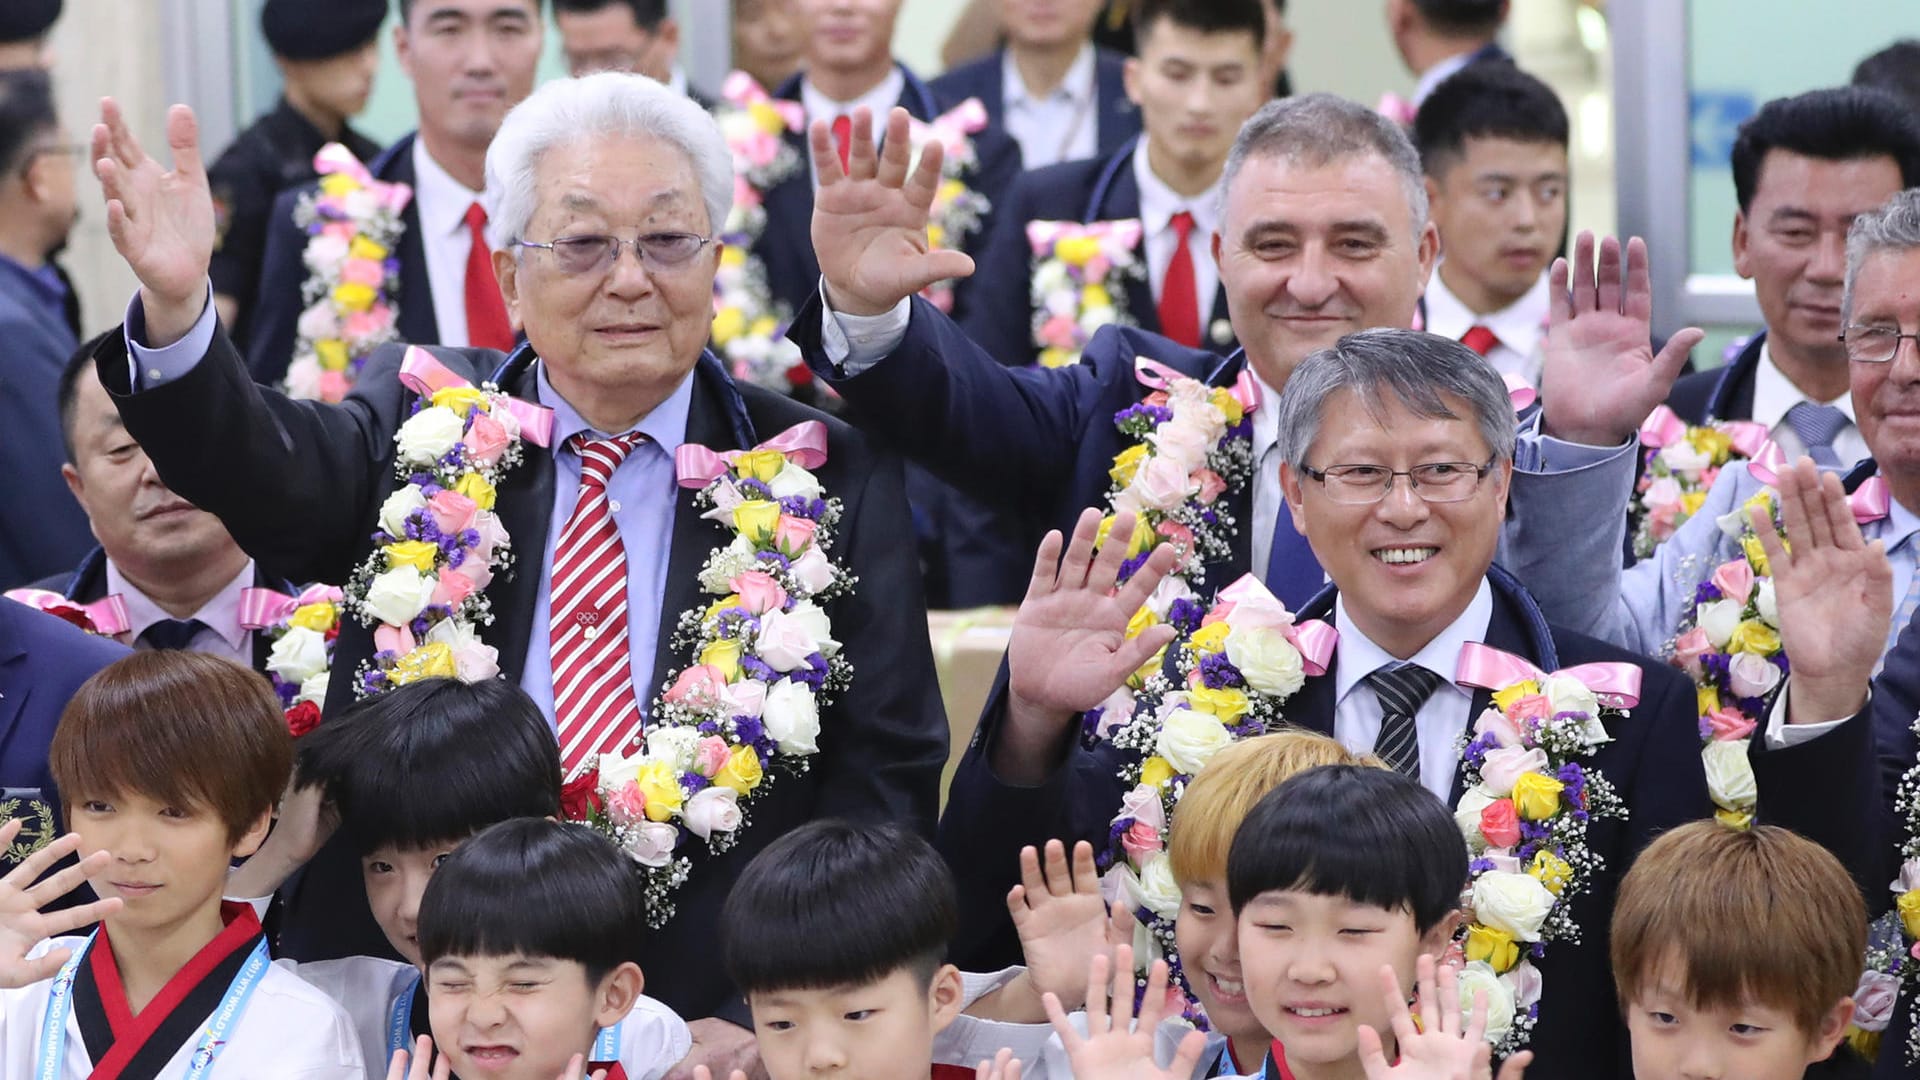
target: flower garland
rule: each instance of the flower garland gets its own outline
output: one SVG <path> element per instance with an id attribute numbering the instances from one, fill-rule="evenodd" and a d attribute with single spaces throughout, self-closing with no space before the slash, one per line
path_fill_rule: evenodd
<path id="1" fill-rule="evenodd" d="M 548 409 L 512 399 L 489 384 L 476 388 L 450 371 L 424 349 L 408 348 L 398 378 L 418 394 L 409 417 L 396 431 L 396 473 L 402 483 L 382 504 L 372 552 L 353 573 L 344 591 L 343 607 L 374 628 L 375 655 L 356 672 L 355 693 L 364 697 L 428 677 L 457 677 L 470 683 L 498 675 L 497 650 L 480 642 L 476 628 L 493 620 L 484 590 L 495 572 L 511 565 L 510 541 L 494 509 L 497 483 L 522 460 L 525 441 L 547 445 L 553 418 Z"/>
<path id="2" fill-rule="evenodd" d="M 302 286 L 303 311 L 298 320 L 295 347 L 286 377 L 286 391 L 291 397 L 337 402 L 345 398 L 367 357 L 378 346 L 395 339 L 400 265 L 394 252 L 405 227 L 401 216 L 413 193 L 408 185 L 377 180 L 343 145 L 330 142 L 315 155 L 314 165 L 320 176 L 317 189 L 302 193 L 294 210 L 294 221 L 309 237 L 302 259 L 310 275 Z"/>
<path id="3" fill-rule="evenodd" d="M 1689 426 L 1665 405 L 1657 406 L 1640 427 L 1639 438 L 1645 449 L 1642 471 L 1630 513 L 1634 555 L 1645 559 L 1703 504 L 1719 471 L 1731 462 L 1753 457 L 1768 440 L 1765 426 L 1746 421 L 1729 421 L 1703 426 Z"/>
<path id="4" fill-rule="evenodd" d="M 784 336 L 793 314 L 771 294 L 763 261 L 751 250 L 766 228 L 765 193 L 799 171 L 804 162 L 785 136 L 804 130 L 804 111 L 799 103 L 772 98 L 747 72 L 733 71 L 722 85 L 722 104 L 715 115 L 734 162 L 734 204 L 721 233 L 723 245 L 714 284 L 713 343 L 736 379 L 786 394 L 812 380 L 796 346 Z"/>
<path id="5" fill-rule="evenodd" d="M 942 179 L 931 202 L 927 235 L 930 250 L 959 249 L 978 231 L 992 205 L 984 195 L 967 187 L 966 178 L 978 168 L 979 160 L 972 136 L 987 127 L 990 117 L 978 98 L 969 98 L 929 122 L 914 121 L 909 127 L 914 160 L 909 170 L 910 175 L 925 147 L 936 140 L 943 148 Z M 956 282 L 947 279 L 930 286 L 920 294 L 943 312 L 952 312 Z"/>
<path id="6" fill-rule="evenodd" d="M 1026 230 L 1034 261 L 1032 276 L 1033 333 L 1043 367 L 1060 367 L 1078 363 L 1088 341 L 1099 328 L 1108 325 L 1130 325 L 1125 284 L 1128 279 L 1144 279 L 1145 268 L 1137 253 L 1143 232 L 1139 218 L 1083 224 L 1078 222 L 1037 220 L 1028 223 Z"/>
<path id="7" fill-rule="evenodd" d="M 1 595 L 6 599 L 21 603 L 61 619 L 90 634 L 112 638 L 129 631 L 131 623 L 122 598 L 115 594 L 91 603 L 81 603 L 49 590 L 27 587 L 10 589 Z"/>
<path id="8" fill-rule="evenodd" d="M 1896 792 L 1896 808 L 1904 824 L 1899 875 L 1889 886 L 1895 900 L 1894 908 L 1871 925 L 1864 974 L 1854 993 L 1855 1011 L 1848 1041 L 1870 1060 L 1880 1052 L 1882 1038 L 1902 995 L 1911 1001 L 1920 990 L 1920 763 L 1904 773 Z M 1905 1064 L 1920 1064 L 1920 1012 L 1904 1034 Z M 1920 737 L 1920 718 L 1916 718 L 1910 729 Z"/>
<path id="9" fill-rule="evenodd" d="M 266 588 L 243 589 L 240 601 L 240 624 L 249 630 L 265 634 L 272 643 L 266 667 L 271 684 L 284 709 L 292 737 L 299 738 L 318 725 L 330 680 L 330 671 L 340 627 L 340 613 L 345 594 L 337 588 L 316 583 L 294 597 Z"/>
<path id="10" fill-rule="evenodd" d="M 641 752 L 629 758 L 610 752 L 569 784 L 568 815 L 606 832 L 644 869 L 650 926 L 660 928 L 675 914 L 671 894 L 688 878 L 690 837 L 702 840 L 715 855 L 732 848 L 746 822 L 746 803 L 764 794 L 774 771 L 804 773 L 818 750 L 819 711 L 851 685 L 853 667 L 841 652 L 822 604 L 850 591 L 856 579 L 827 556 L 843 506 L 837 498 L 827 498 L 812 471 L 826 460 L 827 429 L 817 421 L 806 421 L 751 450 L 720 453 L 695 445 L 682 446 L 675 461 L 680 486 L 700 489 L 695 503 L 730 536 L 706 561 L 698 579 L 704 592 L 718 599 L 681 615 L 672 646 L 687 651 L 693 662 L 673 676 L 651 711 L 652 726 Z"/>
<path id="11" fill-rule="evenodd" d="M 1463 1002 L 1482 990 L 1488 1000 L 1487 1038 L 1502 1057 L 1525 1047 L 1537 1018 L 1542 978 L 1535 964 L 1552 940 L 1580 941 L 1570 908 L 1604 862 L 1587 844 L 1589 822 L 1596 817 L 1626 817 L 1626 808 L 1608 781 L 1580 760 L 1611 739 L 1602 717 L 1620 714 L 1638 701 L 1640 670 L 1626 663 L 1588 664 L 1547 675 L 1523 659 L 1482 645 L 1469 644 L 1461 655 L 1457 682 L 1493 691 L 1492 704 L 1463 738 L 1465 789 L 1454 812 L 1473 855 L 1467 919 L 1458 941 L 1466 962 L 1458 981 Z"/>

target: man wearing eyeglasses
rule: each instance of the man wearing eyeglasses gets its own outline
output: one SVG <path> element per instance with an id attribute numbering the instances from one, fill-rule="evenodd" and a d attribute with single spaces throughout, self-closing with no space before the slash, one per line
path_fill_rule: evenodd
<path id="1" fill-rule="evenodd" d="M 828 552 L 858 583 L 822 606 L 854 679 L 817 717 L 818 753 L 755 798 L 751 822 L 723 856 L 696 850 L 690 880 L 672 896 L 679 913 L 649 951 L 650 991 L 693 1023 L 696 1065 L 753 1070 L 755 1059 L 743 1000 L 710 960 L 721 903 L 737 870 L 784 830 L 819 816 L 902 821 L 932 832 L 948 738 L 930 649 L 899 464 L 850 428 L 784 396 L 734 382 L 706 346 L 719 244 L 733 189 L 731 157 L 715 121 L 691 101 L 642 76 L 606 73 L 547 83 L 507 116 L 489 151 L 487 175 L 502 193 L 492 271 L 527 344 L 511 352 L 436 347 L 431 354 L 451 372 L 552 410 L 552 435 L 499 477 L 495 510 L 516 559 L 485 586 L 493 620 L 476 631 L 501 668 L 552 719 L 570 780 L 586 774 L 598 752 L 632 755 L 656 726 L 658 697 L 694 658 L 675 634 L 685 613 L 704 613 L 746 568 L 724 575 L 717 595 L 705 570 L 725 560 L 736 532 L 702 504 L 675 461 L 698 445 L 723 454 L 781 438 L 812 444 L 807 423 L 821 424 L 820 494 L 843 506 Z M 110 102 L 93 136 L 116 245 L 142 282 L 123 334 L 112 334 L 95 358 L 125 422 L 170 488 L 220 517 L 246 549 L 304 579 L 341 580 L 374 549 L 373 530 L 395 488 L 395 434 L 421 399 L 398 381 L 401 347 L 378 349 L 344 404 L 303 403 L 255 386 L 206 306 L 213 216 L 186 108 L 168 117 L 174 172 L 147 158 Z M 378 947 L 350 849 L 334 864 L 323 851 L 288 904 L 283 949 L 304 960 Z M 325 712 L 330 716 L 353 701 L 353 672 L 375 655 L 373 630 L 352 616 L 343 620 Z M 806 741 L 813 721 L 785 709 L 769 689 L 766 727 Z M 361 907 L 367 935 L 346 933 L 348 905 Z M 741 715 L 762 715 L 762 706 L 742 698 Z"/>

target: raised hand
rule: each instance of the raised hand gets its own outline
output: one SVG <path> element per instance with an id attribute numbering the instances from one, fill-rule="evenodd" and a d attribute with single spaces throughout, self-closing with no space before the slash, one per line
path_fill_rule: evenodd
<path id="1" fill-rule="evenodd" d="M 713 1073 L 705 1064 L 693 1067 L 693 1080 L 713 1080 Z M 729 1080 L 747 1080 L 747 1074 L 743 1071 L 736 1069 L 729 1074 Z"/>
<path id="2" fill-rule="evenodd" d="M 1110 953 L 1108 940 L 1109 910 L 1100 893 L 1100 881 L 1091 844 L 1081 840 L 1073 847 L 1071 867 L 1063 843 L 1052 839 L 1045 844 L 1044 856 L 1028 845 L 1020 853 L 1021 882 L 1010 891 L 1006 902 L 1020 940 L 1029 978 L 1038 993 L 1052 993 L 1070 1008 L 1078 1006 L 1092 958 Z"/>
<path id="3" fill-rule="evenodd" d="M 1043 999 L 1051 1023 L 1067 1052 L 1075 1080 L 1190 1080 L 1205 1046 L 1205 1035 L 1191 1030 L 1181 1040 L 1169 1065 L 1163 1069 L 1155 1059 L 1156 1032 L 1166 1010 L 1168 971 L 1165 961 L 1155 961 L 1151 968 L 1136 1024 L 1133 1015 L 1133 949 L 1119 946 L 1112 958 L 1098 956 L 1089 964 L 1084 1010 L 1087 1032 L 1084 1037 L 1070 1021 L 1059 999 L 1049 992 Z"/>
<path id="4" fill-rule="evenodd" d="M 291 781 L 281 800 L 279 814 L 268 837 L 257 851 L 228 876 L 227 896 L 250 898 L 271 896 L 289 876 L 312 858 L 336 830 L 339 824 L 339 810 L 327 799 L 324 786 L 319 784 L 301 785 L 297 778 Z"/>
<path id="5" fill-rule="evenodd" d="M 1680 330 L 1655 355 L 1651 346 L 1652 295 L 1646 248 L 1641 238 L 1630 238 L 1625 248 L 1625 283 L 1622 287 L 1622 247 L 1615 237 L 1601 240 L 1596 275 L 1593 234 L 1583 231 L 1576 240 L 1573 260 L 1557 259 L 1550 270 L 1550 325 L 1544 348 L 1541 396 L 1545 433 L 1571 442 L 1610 447 L 1627 441 L 1654 407 L 1664 401 L 1692 348 L 1705 336 L 1697 327 Z"/>
<path id="6" fill-rule="evenodd" d="M 1782 647 L 1791 664 L 1789 723 L 1815 723 L 1843 719 L 1856 713 L 1866 702 L 1868 684 L 1883 648 L 1892 616 L 1892 572 L 1881 540 L 1866 542 L 1853 516 L 1838 475 L 1818 471 L 1811 460 L 1804 457 L 1780 474 L 1776 487 L 1790 550 L 1782 543 L 1768 514 L 1756 507 L 1749 511 L 1773 579 Z"/>
<path id="7" fill-rule="evenodd" d="M 60 860 L 80 849 L 80 836 L 70 832 L 28 857 L 0 880 L 0 988 L 17 988 L 55 976 L 71 954 L 68 948 L 55 948 L 29 961 L 28 954 L 41 942 L 99 921 L 120 909 L 122 900 L 110 898 L 59 911 L 43 912 L 39 909 L 80 885 L 88 876 L 102 872 L 111 860 L 106 851 L 97 851 L 35 885 L 37 879 Z M 0 825 L 0 851 L 11 845 L 25 824 L 17 818 Z"/>
<path id="8" fill-rule="evenodd" d="M 386 1080 L 449 1080 L 451 1073 L 450 1060 L 444 1055 L 439 1055 L 436 1062 L 433 1050 L 433 1042 L 430 1036 L 422 1035 L 417 1038 L 411 1057 L 406 1049 L 395 1050 L 389 1064 Z"/>
<path id="9" fill-rule="evenodd" d="M 981 1061 L 976 1069 L 976 1080 L 1020 1080 L 1022 1065 L 1009 1048 L 1001 1048 L 993 1059 Z"/>
<path id="10" fill-rule="evenodd" d="M 940 184 L 943 149 L 938 140 L 928 140 L 917 165 L 913 165 L 908 112 L 896 106 L 888 117 L 883 150 L 876 153 L 871 110 L 858 108 L 852 116 L 848 167 L 844 172 L 826 120 L 815 120 L 809 134 L 818 182 L 812 226 L 812 238 L 831 308 L 847 315 L 866 316 L 886 313 L 902 300 L 939 281 L 971 275 L 973 260 L 958 250 L 930 250 L 927 234 L 931 203 Z"/>
<path id="11" fill-rule="evenodd" d="M 95 173 L 105 192 L 108 229 L 116 248 L 140 280 L 150 345 L 166 345 L 184 335 L 204 308 L 208 270 L 216 235 L 213 205 L 199 150 L 197 123 L 190 108 L 176 104 L 167 113 L 166 130 L 175 168 L 169 172 L 147 155 L 128 127 L 118 104 L 108 97 L 101 104 L 101 122 L 93 127 L 91 145 Z"/>
<path id="12" fill-rule="evenodd" d="M 1417 961 L 1416 983 L 1421 1012 L 1420 1025 L 1416 1028 L 1393 968 L 1384 964 L 1380 970 L 1380 984 L 1397 1046 L 1397 1061 L 1389 1066 L 1381 1035 L 1368 1025 L 1360 1025 L 1356 1034 L 1360 1060 L 1368 1080 L 1470 1080 L 1491 1075 L 1491 1045 L 1485 1040 L 1486 1001 L 1484 993 L 1476 993 L 1470 1013 L 1463 1015 L 1454 968 L 1436 964 L 1432 956 L 1422 954 Z M 1531 1055 L 1525 1052 L 1515 1055 L 1501 1071 L 1502 1080 L 1519 1080 Z"/>

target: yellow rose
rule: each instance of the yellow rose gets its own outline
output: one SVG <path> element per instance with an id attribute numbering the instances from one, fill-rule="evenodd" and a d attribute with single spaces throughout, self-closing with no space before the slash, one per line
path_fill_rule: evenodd
<path id="1" fill-rule="evenodd" d="M 730 751 L 727 761 L 713 779 L 715 785 L 730 788 L 741 795 L 749 794 L 762 780 L 762 767 L 757 754 L 751 746 L 736 746 Z"/>
<path id="2" fill-rule="evenodd" d="M 1749 810 L 1736 810 L 1720 808 L 1715 811 L 1715 819 L 1722 824 L 1734 829 L 1746 829 L 1751 827 L 1753 820 L 1753 813 Z"/>
<path id="3" fill-rule="evenodd" d="M 327 196 L 338 197 L 359 190 L 360 185 L 351 177 L 340 173 L 332 173 L 320 178 L 319 185 L 322 193 Z"/>
<path id="4" fill-rule="evenodd" d="M 351 358 L 344 341 L 337 339 L 324 339 L 316 342 L 314 347 L 317 360 L 322 369 L 328 371 L 343 371 L 348 367 Z"/>
<path id="5" fill-rule="evenodd" d="M 1050 346 L 1042 350 L 1039 359 L 1040 364 L 1046 368 L 1055 368 L 1073 365 L 1079 359 L 1079 352 L 1055 346 Z"/>
<path id="6" fill-rule="evenodd" d="M 1071 266 L 1078 267 L 1083 266 L 1099 253 L 1099 240 L 1082 235 L 1059 238 L 1055 245 L 1054 256 Z"/>
<path id="7" fill-rule="evenodd" d="M 390 253 L 388 248 L 363 235 L 356 235 L 350 243 L 348 254 L 350 258 L 364 259 L 374 261 L 383 261 Z"/>
<path id="8" fill-rule="evenodd" d="M 730 608 L 740 605 L 740 598 L 738 594 L 730 594 L 715 601 L 707 608 L 703 617 L 703 621 L 711 621 L 721 612 Z"/>
<path id="9" fill-rule="evenodd" d="M 1231 629 L 1226 622 L 1217 622 L 1203 627 L 1191 636 L 1190 645 L 1197 652 L 1209 655 L 1224 651 L 1226 639 Z"/>
<path id="10" fill-rule="evenodd" d="M 1564 783 L 1558 779 L 1534 772 L 1522 773 L 1516 780 L 1511 797 L 1517 811 L 1522 818 L 1532 821 L 1540 821 L 1551 817 L 1559 811 Z"/>
<path id="11" fill-rule="evenodd" d="M 493 510 L 496 500 L 496 489 L 480 472 L 468 472 L 459 477 L 454 486 L 456 492 L 472 500 L 479 510 Z"/>
<path id="12" fill-rule="evenodd" d="M 438 545 L 428 541 L 410 540 L 386 545 L 383 549 L 389 569 L 408 565 L 423 574 L 433 574 L 439 552 Z"/>
<path id="13" fill-rule="evenodd" d="M 1549 891 L 1558 896 L 1571 881 L 1573 876 L 1573 868 L 1562 858 L 1550 851 L 1543 849 L 1536 853 L 1527 868 L 1527 873 L 1546 886 Z"/>
<path id="14" fill-rule="evenodd" d="M 745 314 L 736 306 L 729 306 L 720 309 L 715 313 L 711 326 L 711 334 L 716 344 L 723 346 L 737 338 L 743 333 L 746 323 Z"/>
<path id="15" fill-rule="evenodd" d="M 1146 758 L 1142 765 L 1139 783 L 1152 787 L 1160 787 L 1169 781 L 1175 773 L 1172 767 L 1163 757 L 1157 755 Z"/>
<path id="16" fill-rule="evenodd" d="M 1127 684 L 1131 689 L 1138 690 L 1143 688 L 1147 680 L 1156 674 L 1161 672 L 1164 666 L 1167 649 L 1163 646 L 1147 661 L 1128 676 Z"/>
<path id="17" fill-rule="evenodd" d="M 398 660 L 389 674 L 390 681 L 397 686 L 403 686 L 422 679 L 433 678 L 453 678 L 458 671 L 451 647 L 444 643 L 436 642 L 417 647 Z"/>
<path id="18" fill-rule="evenodd" d="M 1103 286 L 1097 283 L 1088 285 L 1083 291 L 1080 304 L 1082 311 L 1113 307 L 1113 302 L 1110 292 Z"/>
<path id="19" fill-rule="evenodd" d="M 1682 493 L 1680 504 L 1684 513 L 1689 516 L 1697 513 L 1705 501 L 1708 493 L 1704 490 Z"/>
<path id="20" fill-rule="evenodd" d="M 931 223 L 927 228 L 927 237 L 930 250 L 937 250 L 943 248 L 946 237 L 945 227 L 937 223 Z"/>
<path id="21" fill-rule="evenodd" d="M 722 249 L 719 261 L 720 267 L 736 268 L 744 265 L 746 257 L 745 249 L 737 246 L 729 245 Z"/>
<path id="22" fill-rule="evenodd" d="M 431 398 L 431 405 L 447 407 L 462 417 L 466 417 L 475 406 L 488 402 L 488 397 L 485 392 L 470 386 L 448 386 L 434 392 Z"/>
<path id="23" fill-rule="evenodd" d="M 1160 620 L 1151 608 L 1143 605 L 1131 616 L 1125 632 L 1125 637 L 1129 640 L 1138 636 L 1147 629 L 1159 624 Z"/>
<path id="24" fill-rule="evenodd" d="M 290 625 L 310 630 L 319 633 L 325 633 L 333 628 L 337 620 L 337 607 L 329 602 L 317 602 L 298 606 L 288 621 Z"/>
<path id="25" fill-rule="evenodd" d="M 1126 557 L 1130 559 L 1149 549 L 1157 539 L 1155 533 L 1144 521 L 1136 520 L 1135 528 L 1129 541 Z M 1095 544 L 1096 550 L 1104 545 L 1110 533 L 1115 519 L 1113 515 L 1108 515 L 1102 520 L 1096 535 Z"/>
<path id="26" fill-rule="evenodd" d="M 1708 457 L 1714 465 L 1724 464 L 1732 450 L 1732 439 L 1726 434 L 1716 429 L 1705 427 L 1695 427 L 1688 432 L 1688 440 L 1695 450 Z"/>
<path id="27" fill-rule="evenodd" d="M 1523 680 L 1493 693 L 1492 700 L 1495 707 L 1506 713 L 1514 703 L 1522 698 L 1540 694 L 1539 684 L 1534 680 Z"/>
<path id="28" fill-rule="evenodd" d="M 1719 709 L 1721 705 L 1717 691 L 1714 687 L 1706 685 L 1697 686 L 1696 694 L 1697 702 L 1697 716 L 1706 716 Z"/>
<path id="29" fill-rule="evenodd" d="M 779 326 L 777 319 L 771 316 L 763 315 L 754 320 L 747 331 L 750 336 L 761 338 L 770 338 L 774 336 Z"/>
<path id="30" fill-rule="evenodd" d="M 634 780 L 645 797 L 645 815 L 650 821 L 665 822 L 681 807 L 684 796 L 678 772 L 670 762 L 651 759 L 640 766 Z"/>
<path id="31" fill-rule="evenodd" d="M 1757 536 L 1747 535 L 1742 537 L 1741 544 L 1744 555 L 1756 575 L 1763 577 L 1770 576 L 1769 564 L 1763 547 Z"/>
<path id="32" fill-rule="evenodd" d="M 1741 516 L 1743 521 L 1750 521 L 1750 512 L 1755 509 L 1760 509 L 1769 517 L 1774 516 L 1775 501 L 1773 492 L 1771 488 L 1763 488 L 1743 502 Z"/>
<path id="33" fill-rule="evenodd" d="M 735 528 L 751 542 L 756 544 L 765 543 L 775 531 L 780 515 L 779 504 L 766 500 L 750 499 L 737 504 L 733 510 L 732 517 Z"/>
<path id="34" fill-rule="evenodd" d="M 1906 935 L 1910 938 L 1920 938 L 1920 889 L 1908 891 L 1900 895 L 1895 903 Z"/>
<path id="35" fill-rule="evenodd" d="M 1769 656 L 1781 649 L 1781 641 L 1777 632 L 1758 619 L 1743 620 L 1737 625 L 1728 643 L 1728 652 L 1746 652 L 1761 656 Z"/>
<path id="36" fill-rule="evenodd" d="M 341 309 L 348 312 L 364 312 L 370 309 L 376 297 L 375 291 L 371 286 L 355 283 L 344 283 L 334 288 L 331 295 L 334 302 Z"/>
<path id="37" fill-rule="evenodd" d="M 785 130 L 785 121 L 778 111 L 769 102 L 762 101 L 751 104 L 748 108 L 749 115 L 760 130 L 768 134 L 782 134 Z"/>
<path id="38" fill-rule="evenodd" d="M 1475 923 L 1468 927 L 1464 948 L 1466 959 L 1470 961 L 1482 961 L 1490 965 L 1496 974 L 1504 973 L 1517 964 L 1519 957 L 1519 947 L 1510 935 L 1500 930 Z"/>
<path id="39" fill-rule="evenodd" d="M 788 463 L 784 454 L 777 450 L 755 450 L 743 453 L 734 461 L 733 466 L 740 475 L 765 483 L 771 483 Z"/>
<path id="40" fill-rule="evenodd" d="M 1244 416 L 1244 411 L 1240 402 L 1225 388 L 1215 387 L 1209 394 L 1209 401 L 1224 414 L 1227 425 L 1232 426 L 1238 424 Z"/>
<path id="41" fill-rule="evenodd" d="M 740 662 L 742 647 L 740 640 L 729 638 L 721 638 L 710 643 L 701 650 L 698 660 L 700 664 L 711 665 L 722 671 L 729 683 L 740 678 Z"/>
<path id="42" fill-rule="evenodd" d="M 1230 724 L 1246 713 L 1249 703 L 1245 691 L 1235 688 L 1210 689 L 1202 686 L 1187 690 L 1189 701 L 1192 711 L 1214 715 L 1222 724 Z"/>
<path id="43" fill-rule="evenodd" d="M 1109 476 L 1116 486 L 1123 488 L 1130 484 L 1142 463 L 1147 459 L 1149 447 L 1144 443 L 1139 443 L 1130 446 L 1115 456 L 1113 464 L 1109 471 Z"/>

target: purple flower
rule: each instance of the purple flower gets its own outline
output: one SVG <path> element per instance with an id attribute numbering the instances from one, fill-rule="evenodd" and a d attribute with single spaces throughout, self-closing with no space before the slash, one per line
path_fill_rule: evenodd
<path id="1" fill-rule="evenodd" d="M 1174 601 L 1169 607 L 1166 621 L 1184 634 L 1191 634 L 1199 629 L 1205 616 L 1206 610 L 1202 604 L 1190 598 L 1182 598 Z"/>
<path id="2" fill-rule="evenodd" d="M 1203 657 L 1200 662 L 1199 669 L 1205 686 L 1210 689 L 1219 689 L 1245 686 L 1245 680 L 1242 674 L 1231 662 L 1224 653 L 1216 653 Z"/>
<path id="3" fill-rule="evenodd" d="M 690 795 L 711 786 L 711 781 L 697 772 L 691 771 L 686 771 L 681 774 L 681 784 L 684 790 Z"/>
<path id="4" fill-rule="evenodd" d="M 759 480 L 747 477 L 736 478 L 736 489 L 744 496 L 766 500 L 772 499 L 772 493 L 769 485 Z"/>
<path id="5" fill-rule="evenodd" d="M 764 727 L 760 718 L 742 715 L 733 717 L 736 736 L 741 743 L 750 744 L 759 742 L 764 736 Z"/>

